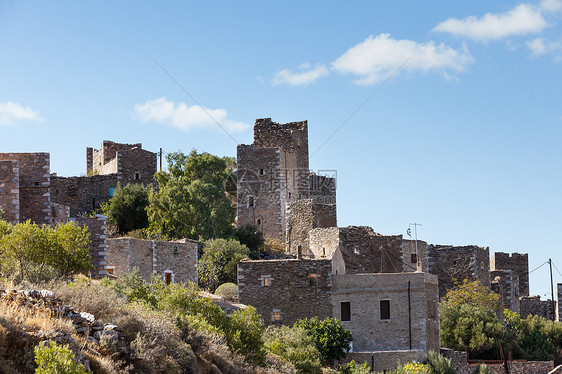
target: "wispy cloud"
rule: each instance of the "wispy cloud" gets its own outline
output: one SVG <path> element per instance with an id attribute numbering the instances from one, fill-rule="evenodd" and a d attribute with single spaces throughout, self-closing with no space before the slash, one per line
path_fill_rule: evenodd
<path id="1" fill-rule="evenodd" d="M 286 69 L 280 71 L 274 76 L 273 81 L 273 85 L 287 84 L 293 86 L 305 86 L 329 74 L 328 69 L 323 65 L 317 65 L 312 69 L 309 63 L 305 63 L 300 66 L 299 69 L 304 71 L 296 72 L 291 72 L 290 70 Z"/>
<path id="2" fill-rule="evenodd" d="M 562 52 L 562 43 L 559 41 L 551 42 L 553 41 L 547 41 L 543 38 L 536 38 L 532 40 L 527 42 L 526 44 L 529 49 L 534 57 L 555 53 L 559 53 Z"/>
<path id="3" fill-rule="evenodd" d="M 540 4 L 541 9 L 542 9 L 549 12 L 556 13 L 562 11 L 562 0 L 542 0 Z"/>
<path id="4" fill-rule="evenodd" d="M 6 103 L 0 103 L 0 125 L 14 125 L 18 122 L 23 121 L 43 121 L 44 119 L 40 117 L 38 112 L 28 107 L 24 107 L 20 104 L 9 101 Z"/>
<path id="5" fill-rule="evenodd" d="M 434 31 L 446 32 L 454 35 L 466 37 L 480 41 L 485 41 L 504 38 L 514 35 L 523 35 L 539 33 L 548 25 L 539 8 L 528 4 L 522 4 L 506 12 L 498 14 L 488 13 L 481 17 L 472 16 L 461 19 L 450 18 L 438 24 L 434 29 Z M 554 0 L 545 0 L 546 6 L 555 7 L 558 1 Z"/>
<path id="6" fill-rule="evenodd" d="M 396 40 L 388 34 L 381 34 L 376 36 L 371 35 L 365 40 L 349 49 L 332 63 L 332 69 L 340 73 L 356 75 L 360 77 L 354 81 L 358 84 L 372 84 L 383 79 L 394 71 L 409 58 L 414 57 L 403 67 L 402 71 L 419 72 L 425 72 L 434 71 L 443 73 L 445 77 L 450 78 L 448 71 L 459 72 L 463 71 L 472 60 L 470 53 L 466 50 L 458 51 L 443 44 L 436 44 L 432 41 L 425 43 L 419 43 L 409 40 Z"/>
<path id="7" fill-rule="evenodd" d="M 134 106 L 135 117 L 143 123 L 153 122 L 173 126 L 179 129 L 186 131 L 196 128 L 212 128 L 217 126 L 216 121 L 229 132 L 239 132 L 250 128 L 248 124 L 228 118 L 228 112 L 224 109 L 210 109 L 195 105 L 189 106 L 184 102 L 175 103 L 164 97 L 137 104 Z"/>

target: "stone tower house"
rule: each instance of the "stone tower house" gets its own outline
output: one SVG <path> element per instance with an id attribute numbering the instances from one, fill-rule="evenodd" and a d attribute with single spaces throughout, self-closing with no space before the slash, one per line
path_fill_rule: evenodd
<path id="1" fill-rule="evenodd" d="M 287 242 L 287 206 L 298 201 L 313 198 L 315 203 L 335 203 L 335 180 L 311 173 L 309 169 L 308 128 L 307 121 L 295 122 L 283 124 L 275 123 L 269 118 L 256 120 L 254 128 L 254 142 L 250 145 L 239 145 L 237 149 L 237 217 L 238 225 L 249 224 L 255 225 L 263 232 L 265 237 L 283 242 Z M 323 211 L 321 221 L 335 225 L 335 204 L 333 209 L 329 211 L 333 219 L 329 219 L 324 216 L 326 210 L 314 208 L 314 211 Z M 319 222 L 316 217 L 312 217 L 312 222 Z M 298 227 L 293 226 L 292 230 L 298 231 Z M 319 227 L 307 222 L 303 224 Z"/>

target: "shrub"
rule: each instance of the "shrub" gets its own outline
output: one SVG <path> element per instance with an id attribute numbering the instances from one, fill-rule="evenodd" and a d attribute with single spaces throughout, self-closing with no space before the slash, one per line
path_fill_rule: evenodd
<path id="1" fill-rule="evenodd" d="M 242 244 L 246 245 L 249 249 L 253 259 L 255 259 L 264 243 L 264 238 L 263 233 L 259 230 L 257 226 L 250 224 L 245 224 L 235 229 L 234 233 L 234 237 Z"/>
<path id="2" fill-rule="evenodd" d="M 75 361 L 74 353 L 66 346 L 61 346 L 49 339 L 48 345 L 36 346 L 34 350 L 35 356 L 35 360 L 38 366 L 35 373 L 40 374 L 82 374 L 86 372 L 83 366 Z"/>
<path id="3" fill-rule="evenodd" d="M 237 301 L 238 299 L 238 287 L 236 284 L 232 283 L 228 282 L 230 283 L 225 283 L 221 285 L 216 289 L 215 294 L 215 295 L 223 297 L 228 300 L 233 301 Z"/>
<path id="4" fill-rule="evenodd" d="M 281 327 L 269 326 L 265 331 L 264 336 L 265 346 L 266 350 L 288 361 L 294 365 L 298 373 L 304 373 L 317 374 L 322 373 L 321 357 L 316 347 L 312 338 L 308 335 L 304 329 L 297 327 L 279 326 Z"/>
<path id="5" fill-rule="evenodd" d="M 334 318 L 327 318 L 321 321 L 316 317 L 309 319 L 302 319 L 297 321 L 294 326 L 302 327 L 313 340 L 324 361 L 329 362 L 342 357 L 348 352 L 352 341 L 352 333 L 344 328 L 338 320 Z"/>
<path id="6" fill-rule="evenodd" d="M 429 374 L 430 370 L 428 366 L 418 362 L 411 362 L 400 366 L 391 372 L 393 374 Z"/>
<path id="7" fill-rule="evenodd" d="M 424 363 L 429 369 L 429 374 L 455 374 L 456 370 L 452 363 L 450 359 L 443 356 L 433 351 L 429 351 L 426 355 Z"/>
<path id="8" fill-rule="evenodd" d="M 472 372 L 472 374 L 492 374 L 492 371 L 484 364 L 479 364 Z"/>
<path id="9" fill-rule="evenodd" d="M 148 225 L 148 217 L 146 209 L 149 203 L 149 195 L 150 187 L 145 187 L 140 184 L 128 184 L 122 188 L 118 185 L 114 192 L 114 195 L 109 202 L 107 212 L 108 220 L 113 223 L 118 227 L 119 232 L 124 233 L 134 230 L 146 228 Z"/>
<path id="10" fill-rule="evenodd" d="M 342 365 L 338 365 L 337 372 L 339 374 L 367 374 L 371 373 L 371 369 L 369 365 L 365 362 L 361 365 L 360 365 L 356 362 L 353 359 L 352 361 L 346 364 Z"/>
<path id="11" fill-rule="evenodd" d="M 213 291 L 221 284 L 229 282 L 235 283 L 237 279 L 237 263 L 241 260 L 249 256 L 249 249 L 234 239 L 216 239 L 205 242 L 204 253 L 199 262 L 199 283 L 205 288 Z"/>
<path id="12" fill-rule="evenodd" d="M 232 351 L 243 355 L 247 358 L 249 362 L 259 363 L 263 363 L 266 354 L 264 346 L 263 337 L 264 326 L 259 315 L 253 307 L 247 306 L 246 308 L 238 310 L 231 315 L 227 317 L 227 322 L 225 330 L 227 344 Z"/>

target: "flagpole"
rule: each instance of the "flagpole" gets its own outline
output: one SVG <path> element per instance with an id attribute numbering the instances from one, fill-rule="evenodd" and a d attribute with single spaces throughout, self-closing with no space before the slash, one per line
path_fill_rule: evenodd
<path id="1" fill-rule="evenodd" d="M 422 226 L 422 224 L 415 223 L 411 223 L 409 224 L 410 226 L 412 225 L 414 226 L 415 236 L 415 251 L 416 261 L 419 265 L 419 263 L 418 249 L 417 226 Z"/>

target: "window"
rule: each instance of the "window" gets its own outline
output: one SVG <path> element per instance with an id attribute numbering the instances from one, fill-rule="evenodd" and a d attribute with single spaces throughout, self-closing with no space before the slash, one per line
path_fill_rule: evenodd
<path id="1" fill-rule="evenodd" d="M 360 254 L 360 250 L 359 247 L 355 246 L 354 249 L 354 254 L 358 255 Z"/>
<path id="2" fill-rule="evenodd" d="M 417 257 L 416 253 L 411 253 L 411 263 L 417 263 Z"/>
<path id="3" fill-rule="evenodd" d="M 389 320 L 390 318 L 390 300 L 380 300 L 380 319 L 383 320 Z"/>
<path id="4" fill-rule="evenodd" d="M 261 225 L 261 219 L 257 219 L 257 224 L 258 226 Z"/>
<path id="5" fill-rule="evenodd" d="M 114 273 L 114 268 L 116 267 L 112 266 L 107 266 L 106 269 L 106 274 L 111 275 L 115 274 Z"/>
<path id="6" fill-rule="evenodd" d="M 165 284 L 167 285 L 171 285 L 169 284 L 174 283 L 174 276 L 172 271 L 168 270 L 167 270 L 165 271 L 164 272 L 164 276 Z"/>
<path id="7" fill-rule="evenodd" d="M 350 302 L 342 302 L 340 303 L 341 315 L 341 321 L 351 321 L 351 317 Z"/>
<path id="8" fill-rule="evenodd" d="M 316 286 L 317 284 L 317 274 L 315 273 L 310 273 L 309 276 L 309 286 Z"/>
<path id="9" fill-rule="evenodd" d="M 135 172 L 134 175 L 134 179 L 136 180 L 138 180 L 142 179 L 140 177 L 140 172 Z"/>
<path id="10" fill-rule="evenodd" d="M 176 254 L 179 254 L 179 251 L 178 246 L 174 246 L 173 250 L 175 251 L 172 253 Z"/>
<path id="11" fill-rule="evenodd" d="M 264 169 L 259 169 L 259 175 L 264 175 Z"/>
<path id="12" fill-rule="evenodd" d="M 275 322 L 280 322 L 282 319 L 281 311 L 278 309 L 273 309 L 272 316 L 272 321 Z"/>
<path id="13" fill-rule="evenodd" d="M 323 247 L 322 250 L 322 257 L 325 257 L 326 253 L 325 247 Z"/>
<path id="14" fill-rule="evenodd" d="M 261 279 L 262 286 L 267 287 L 269 287 L 271 284 L 271 277 L 269 276 L 262 276 Z"/>
<path id="15" fill-rule="evenodd" d="M 109 190 L 109 196 L 112 197 L 113 197 L 114 193 L 114 187 L 110 187 Z"/>
<path id="16" fill-rule="evenodd" d="M 253 196 L 249 196 L 248 201 L 248 207 L 254 207 L 254 198 Z"/>
<path id="17" fill-rule="evenodd" d="M 289 198 L 291 198 L 291 192 L 289 192 L 288 195 Z"/>

